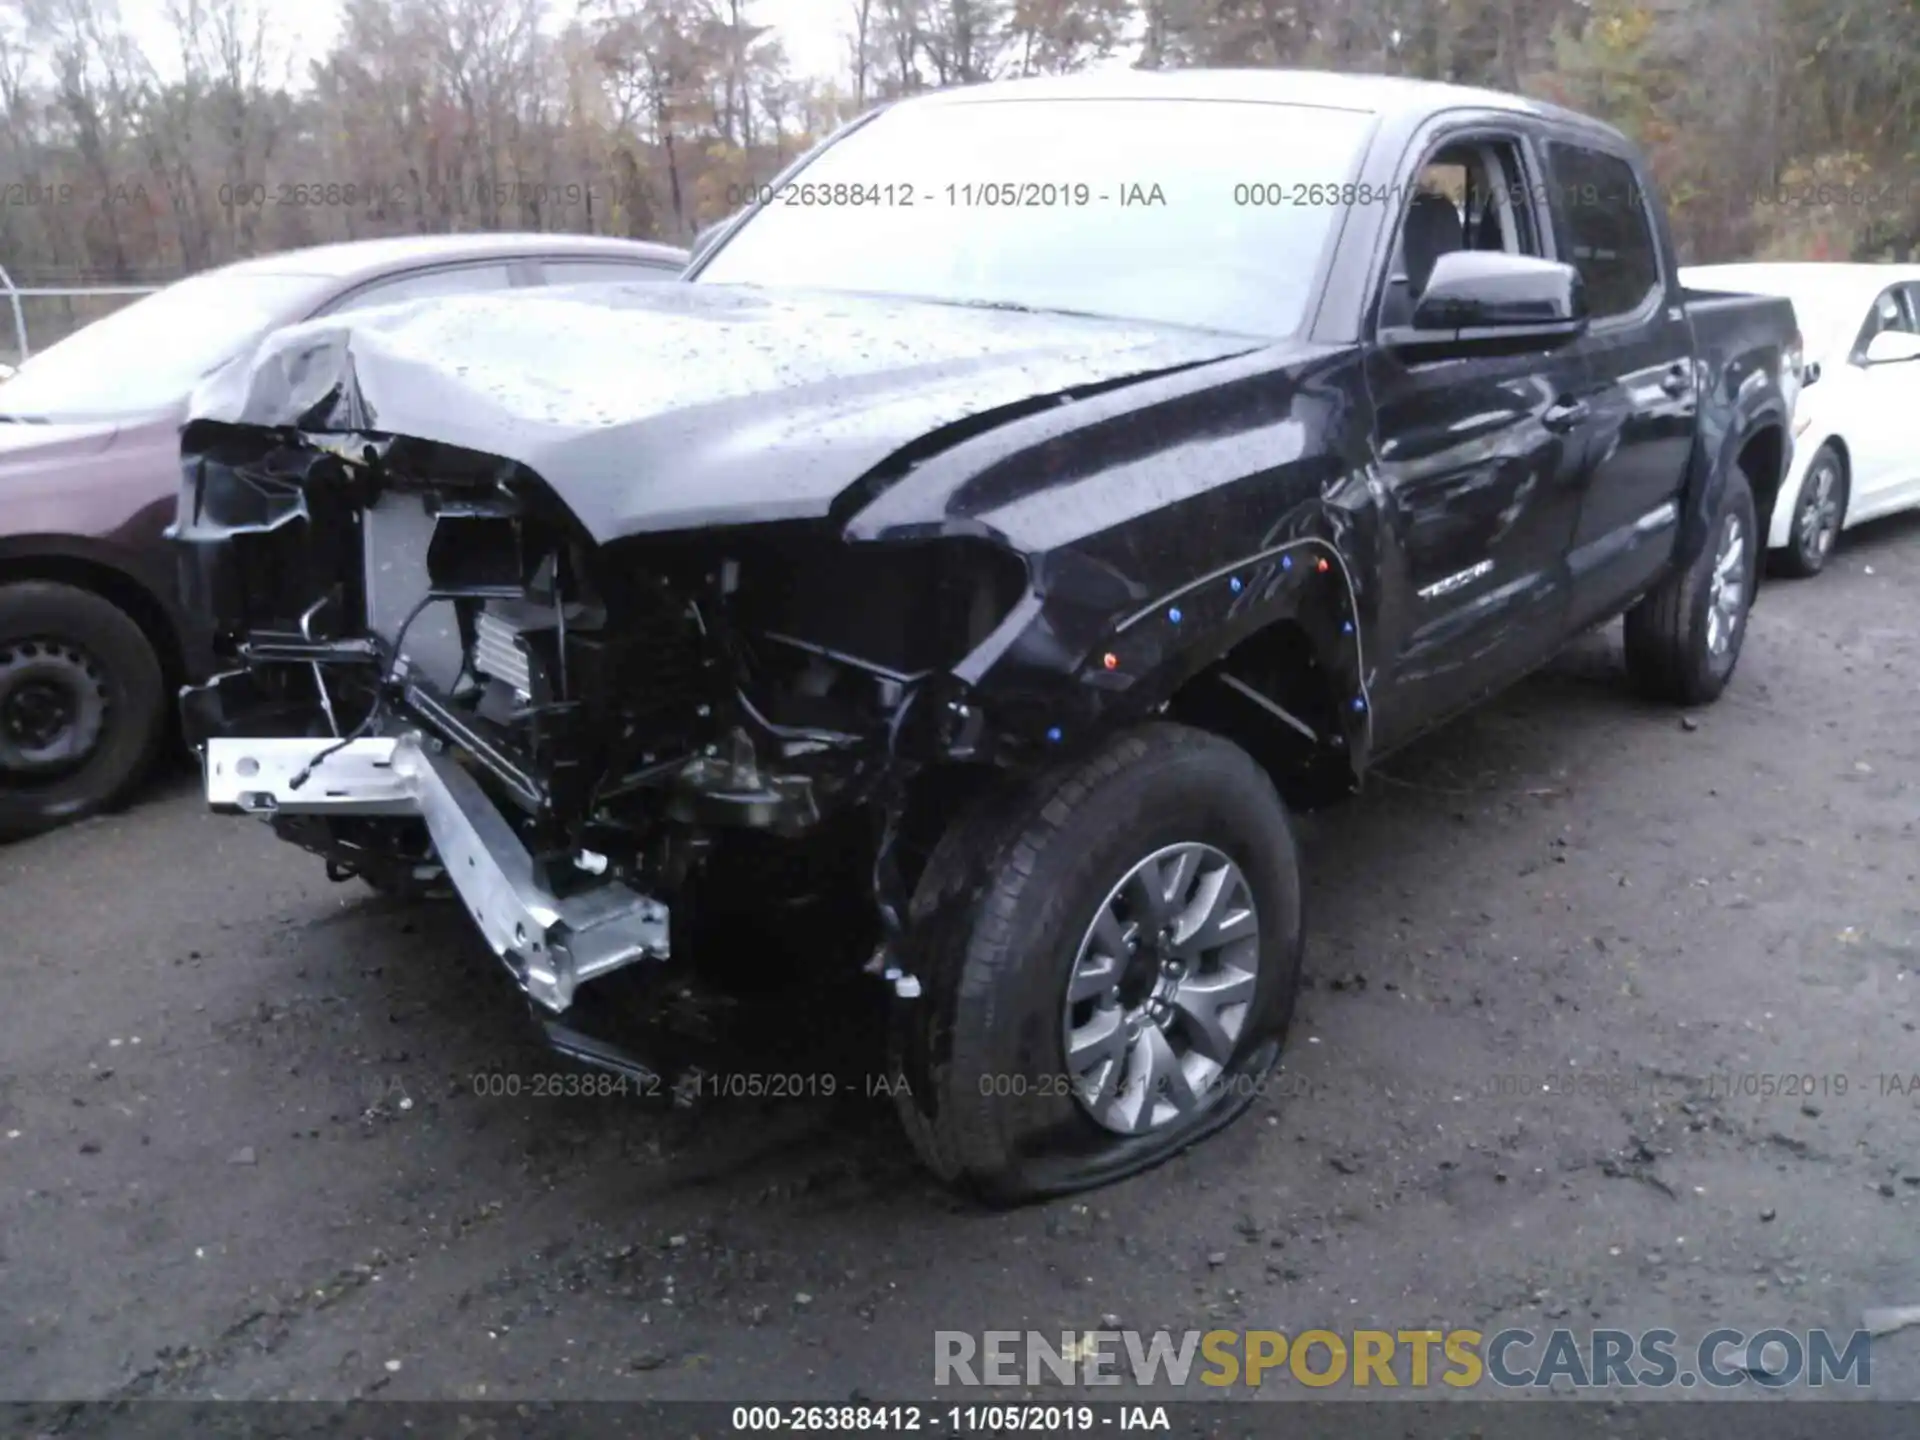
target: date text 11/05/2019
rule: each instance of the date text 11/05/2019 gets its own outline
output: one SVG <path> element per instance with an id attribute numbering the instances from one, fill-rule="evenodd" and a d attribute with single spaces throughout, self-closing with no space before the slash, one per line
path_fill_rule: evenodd
<path id="1" fill-rule="evenodd" d="M 1437 1087 L 1435 1092 L 1455 1100 L 1562 1102 L 1581 1099 L 1664 1098 L 1675 1100 L 1776 1099 L 1812 1105 L 1818 1100 L 1908 1099 L 1920 1104 L 1920 1073 L 1718 1072 L 1698 1074 L 1579 1071 L 1501 1072 Z M 786 1099 L 885 1098 L 913 1093 L 905 1075 L 879 1072 L 839 1073 L 832 1071 L 742 1072 L 694 1068 L 668 1078 L 594 1069 L 536 1072 L 476 1071 L 468 1083 L 475 1097 L 515 1099 Z M 1228 1090 L 1245 1099 L 1309 1099 L 1342 1090 L 1339 1078 L 1311 1078 L 1283 1068 L 1262 1076 L 1223 1072 L 1202 1087 L 1213 1094 Z M 1098 1086 L 1087 1076 L 982 1071 L 976 1080 L 981 1095 L 1011 1098 L 1093 1098 Z M 1150 1081 L 1121 1078 L 1119 1086 L 1170 1083 L 1162 1076 Z M 400 1096 L 409 1088 L 397 1079 L 382 1086 Z"/>
<path id="2" fill-rule="evenodd" d="M 1098 205 L 1161 208 L 1169 205 L 1165 189 L 1158 181 L 1105 179 L 1095 182 L 1062 179 L 1042 181 L 966 181 L 938 185 L 912 182 L 800 181 L 763 185 L 727 186 L 726 203 L 730 209 L 753 205 L 766 207 L 899 209 L 914 208 L 972 209 L 1084 208 Z"/>
<path id="3" fill-rule="evenodd" d="M 742 1072 L 689 1069 L 672 1076 L 642 1075 L 633 1072 L 583 1068 L 550 1072 L 479 1071 L 472 1074 L 469 1085 L 475 1097 L 514 1099 L 657 1099 L 687 1102 L 710 1099 L 827 1099 L 863 1094 L 877 1096 L 895 1093 L 893 1078 L 882 1074 L 843 1076 L 830 1071 Z"/>
<path id="4" fill-rule="evenodd" d="M 732 1408 L 728 1427 L 734 1432 L 808 1432 L 841 1434 L 859 1432 L 1005 1435 L 1017 1433 L 1044 1435 L 1097 1431 L 1171 1431 L 1173 1425 L 1165 1406 L 1130 1404 L 1104 1406 L 1036 1403 L 989 1403 L 940 1407 L 911 1404 L 858 1404 L 741 1405 Z"/>
<path id="5" fill-rule="evenodd" d="M 976 179 L 935 183 L 900 180 L 791 181 L 726 186 L 723 201 L 730 210 L 753 206 L 822 209 L 992 208 L 999 209 L 1118 207 L 1165 208 L 1175 203 L 1228 201 L 1241 208 L 1313 208 L 1365 206 L 1400 206 L 1425 187 L 1417 184 L 1316 180 L 1244 180 L 1224 186 L 1207 182 L 1177 186 L 1172 197 L 1160 180 L 1107 177 L 1084 179 L 1061 176 L 1036 179 Z M 1611 197 L 1591 185 L 1556 189 L 1552 193 L 1560 203 L 1577 208 L 1604 207 Z M 1516 204 L 1531 195 L 1542 205 L 1549 204 L 1549 186 L 1512 187 Z"/>
<path id="6" fill-rule="evenodd" d="M 815 1100 L 860 1096 L 878 1098 L 912 1094 L 906 1076 L 892 1073 L 838 1074 L 830 1071 L 756 1072 L 706 1071 L 695 1068 L 672 1077 L 590 1069 L 532 1072 L 479 1071 L 472 1074 L 469 1087 L 476 1097 L 502 1099 L 662 1099 L 686 1102 L 713 1099 L 780 1099 Z M 982 1095 L 1009 1097 L 1094 1097 L 1098 1087 L 1084 1077 L 983 1072 L 977 1081 Z M 1227 1091 L 1246 1098 L 1305 1096 L 1307 1084 L 1283 1071 L 1264 1076 L 1222 1074 L 1202 1088 L 1217 1094 Z M 405 1087 L 396 1082 L 388 1088 L 403 1094 Z M 1122 1080 L 1121 1087 L 1145 1082 Z M 1156 1086 L 1164 1089 L 1168 1083 L 1161 1077 Z"/>

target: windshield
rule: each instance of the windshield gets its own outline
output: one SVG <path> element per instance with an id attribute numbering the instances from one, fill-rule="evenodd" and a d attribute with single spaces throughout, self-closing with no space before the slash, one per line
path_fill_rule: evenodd
<path id="1" fill-rule="evenodd" d="M 214 271 L 179 282 L 88 325 L 25 361 L 12 378 L 0 383 L 0 416 L 60 420 L 119 417 L 157 411 L 185 400 L 198 380 L 247 348 L 270 329 L 304 315 L 329 289 L 329 281 L 311 276 Z"/>
<path id="2" fill-rule="evenodd" d="M 698 273 L 699 283 L 811 287 L 1110 316 L 1269 336 L 1288 336 L 1302 327 L 1322 254 L 1354 192 L 1352 181 L 1373 122 L 1370 114 L 1295 105 L 1183 100 L 1036 99 L 905 105 L 885 113 L 829 147 L 764 202 Z"/>

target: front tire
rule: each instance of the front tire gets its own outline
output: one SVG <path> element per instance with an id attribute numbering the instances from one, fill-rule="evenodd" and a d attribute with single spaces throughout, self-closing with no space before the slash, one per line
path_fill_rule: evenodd
<path id="1" fill-rule="evenodd" d="M 1709 526 L 1707 542 L 1689 567 L 1671 574 L 1626 614 L 1624 630 L 1626 667 L 1632 684 L 1646 697 L 1682 705 L 1705 704 L 1717 698 L 1731 678 L 1743 643 L 1757 575 L 1758 537 L 1752 493 L 1744 473 L 1736 468 L 1729 476 Z"/>
<path id="2" fill-rule="evenodd" d="M 54 582 L 26 581 L 0 586 L 0 838 L 15 838 L 43 831 L 120 803 L 146 773 L 166 727 L 162 665 L 141 626 L 110 601 L 87 590 Z"/>
<path id="3" fill-rule="evenodd" d="M 1777 553 L 1776 567 L 1781 574 L 1796 578 L 1808 578 L 1824 570 L 1844 522 L 1849 498 L 1849 485 L 1845 464 L 1832 444 L 1823 445 L 1809 464 L 1794 508 L 1788 545 Z"/>
<path id="4" fill-rule="evenodd" d="M 1110 1182 L 1158 1163 L 1231 1122 L 1258 1096 L 1277 1060 L 1298 990 L 1303 936 L 1298 857 L 1287 814 L 1268 777 L 1246 753 L 1219 737 L 1182 726 L 1156 724 L 1118 736 L 1080 763 L 1051 772 L 1013 796 L 985 801 L 946 832 L 921 879 L 912 905 L 909 955 L 923 994 L 896 1002 L 890 1040 L 901 1119 L 921 1158 L 940 1179 L 994 1203 L 1015 1203 Z"/>

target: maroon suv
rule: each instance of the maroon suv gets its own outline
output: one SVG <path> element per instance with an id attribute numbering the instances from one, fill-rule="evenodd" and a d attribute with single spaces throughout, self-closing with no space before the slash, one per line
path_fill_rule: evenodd
<path id="1" fill-rule="evenodd" d="M 444 295 L 542 285 L 676 279 L 688 257 L 673 247 L 612 239 L 548 234 L 487 234 L 374 240 L 287 252 L 202 273 L 140 300 L 32 357 L 0 383 L 0 837 L 29 833 L 110 805 L 139 782 L 170 726 L 174 688 L 203 676 L 210 657 L 177 601 L 174 557 L 163 537 L 179 493 L 179 430 L 191 392 L 203 378 L 246 355 L 270 331 L 308 318 Z"/>

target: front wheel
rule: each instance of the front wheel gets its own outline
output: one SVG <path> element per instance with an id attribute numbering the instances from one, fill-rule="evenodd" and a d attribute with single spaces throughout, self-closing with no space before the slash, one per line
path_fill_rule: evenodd
<path id="1" fill-rule="evenodd" d="M 1203 731 L 1158 723 L 1118 737 L 1089 758 L 977 811 L 951 828 L 936 849 L 914 897 L 910 954 L 923 994 L 896 1003 L 891 1039 L 901 1117 L 921 1157 L 942 1180 L 994 1202 L 1011 1203 L 1103 1184 L 1158 1163 L 1232 1121 L 1262 1092 L 1278 1059 L 1299 984 L 1303 931 L 1298 858 L 1286 811 L 1264 771 L 1238 747 Z"/>
<path id="2" fill-rule="evenodd" d="M 1778 552 L 1777 567 L 1782 574 L 1797 578 L 1809 578 L 1825 568 L 1844 521 L 1849 495 L 1847 472 L 1838 452 L 1831 444 L 1822 446 L 1810 463 L 1793 512 L 1788 545 Z"/>
<path id="3" fill-rule="evenodd" d="M 1647 697 L 1687 706 L 1716 700 L 1732 676 L 1743 643 L 1757 576 L 1758 535 L 1751 489 L 1744 473 L 1736 469 L 1729 475 L 1710 524 L 1706 545 L 1687 568 L 1669 575 L 1625 616 L 1625 660 L 1630 680 Z"/>
<path id="4" fill-rule="evenodd" d="M 131 617 L 100 595 L 58 582 L 24 581 L 0 586 L 0 839 L 24 836 L 106 809 L 122 801 L 145 775 L 166 726 L 162 665 L 145 633 Z"/>

